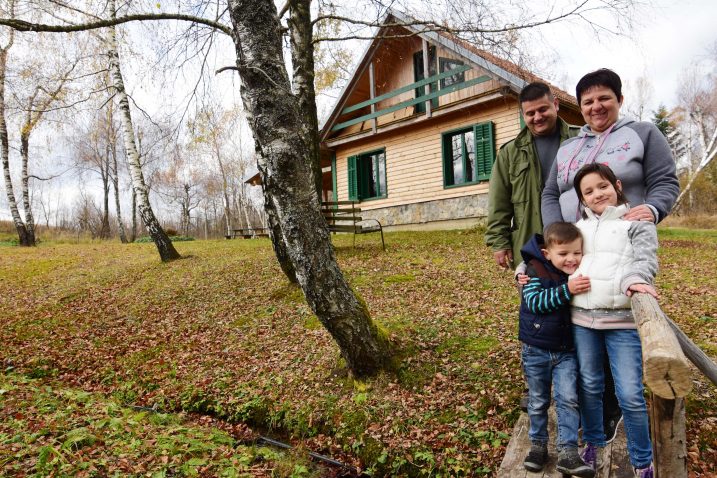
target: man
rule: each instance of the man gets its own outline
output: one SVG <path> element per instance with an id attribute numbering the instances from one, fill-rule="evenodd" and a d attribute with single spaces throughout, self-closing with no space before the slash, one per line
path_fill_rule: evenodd
<path id="1" fill-rule="evenodd" d="M 580 128 L 568 124 L 558 117 L 559 104 L 546 83 L 534 82 L 524 86 L 519 95 L 519 102 L 525 125 L 516 138 L 501 147 L 491 173 L 487 223 L 487 229 L 485 234 L 486 244 L 492 248 L 496 264 L 505 269 L 513 269 L 521 262 L 520 249 L 534 234 L 543 232 L 540 204 L 543 189 L 561 142 L 578 134 Z M 618 425 L 622 417 L 614 392 L 613 375 L 606 369 L 606 393 L 604 399 L 604 416 L 606 440 L 610 442 L 614 439 Z M 521 399 L 521 408 L 527 411 L 527 395 Z"/>
<path id="2" fill-rule="evenodd" d="M 542 190 L 561 142 L 566 139 L 577 135 L 579 128 L 571 126 L 558 117 L 559 104 L 547 84 L 540 82 L 533 82 L 524 87 L 520 93 L 519 100 L 525 126 L 515 139 L 502 146 L 493 166 L 490 183 L 486 243 L 492 248 L 496 263 L 505 269 L 512 268 L 520 262 L 520 249 L 533 235 L 543 231 L 540 207 Z"/>

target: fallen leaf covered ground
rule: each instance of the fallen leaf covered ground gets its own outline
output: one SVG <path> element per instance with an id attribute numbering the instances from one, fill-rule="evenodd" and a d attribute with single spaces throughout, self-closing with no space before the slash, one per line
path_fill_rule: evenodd
<path id="1" fill-rule="evenodd" d="M 496 269 L 480 230 L 387 233 L 387 252 L 382 252 L 376 237 L 358 237 L 355 250 L 348 235 L 335 237 L 336 253 L 345 276 L 368 305 L 373 317 L 387 330 L 402 360 L 397 372 L 359 383 L 349 378 L 335 345 L 306 304 L 300 290 L 288 285 L 277 265 L 268 240 L 195 241 L 175 244 L 184 259 L 161 264 L 153 244 L 44 244 L 35 249 L 0 247 L 0 356 L 10 384 L 29 379 L 25 386 L 103 397 L 118 407 L 142 406 L 168 412 L 186 413 L 222 424 L 235 443 L 196 455 L 179 452 L 161 463 L 139 435 L 135 454 L 116 451 L 109 440 L 78 439 L 62 457 L 75 464 L 79 453 L 93 468 L 123 453 L 136 476 L 149 476 L 163 469 L 166 476 L 220 476 L 232 453 L 245 456 L 241 473 L 252 475 L 252 465 L 274 476 L 309 476 L 326 472 L 303 465 L 258 464 L 255 451 L 235 452 L 249 439 L 230 432 L 240 425 L 248 436 L 269 435 L 331 457 L 375 476 L 493 476 L 500 464 L 516 418 L 522 386 L 517 335 L 518 296 L 510 275 Z M 717 357 L 717 278 L 713 272 L 717 248 L 717 233 L 662 230 L 659 285 L 663 310 L 711 357 Z M 695 388 L 687 400 L 688 464 L 692 477 L 710 477 L 717 466 L 717 396 L 714 386 L 695 371 Z M 52 463 L 47 447 L 65 444 L 59 432 L 34 441 L 18 436 L 19 426 L 0 425 L 0 470 L 20 470 L 29 476 Z M 0 405 L 17 420 L 40 427 L 41 411 L 9 392 L 0 393 Z M 84 427 L 93 437 L 101 435 L 89 425 L 79 425 L 65 432 Z M 203 460 L 201 467 L 186 465 L 192 459 Z M 160 422 L 152 433 L 165 433 Z"/>

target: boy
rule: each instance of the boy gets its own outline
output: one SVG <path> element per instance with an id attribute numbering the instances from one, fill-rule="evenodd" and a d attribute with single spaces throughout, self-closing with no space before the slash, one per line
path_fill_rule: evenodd
<path id="1" fill-rule="evenodd" d="M 519 324 L 519 338 L 522 343 L 522 360 L 529 391 L 528 413 L 530 422 L 529 436 L 532 445 L 523 466 L 530 471 L 537 472 L 543 469 L 548 457 L 547 445 L 548 439 L 547 423 L 552 387 L 558 421 L 557 448 L 559 452 L 557 470 L 564 474 L 587 478 L 593 478 L 596 472 L 581 459 L 578 453 L 577 435 L 579 424 L 579 412 L 576 380 L 578 368 L 573 342 L 570 315 L 570 300 L 573 295 L 588 291 L 590 287 L 589 278 L 581 276 L 568 280 L 568 276 L 576 271 L 582 259 L 582 238 L 578 229 L 572 223 L 558 222 L 546 228 L 543 245 L 543 236 L 537 234 L 522 248 L 521 253 L 527 266 L 528 283 L 523 287 Z"/>

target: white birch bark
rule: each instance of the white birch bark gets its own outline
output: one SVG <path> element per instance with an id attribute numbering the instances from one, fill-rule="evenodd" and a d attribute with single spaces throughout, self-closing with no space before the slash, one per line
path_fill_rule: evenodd
<path id="1" fill-rule="evenodd" d="M 267 210 L 272 210 L 284 245 L 308 304 L 337 343 L 349 369 L 357 376 L 371 375 L 389 366 L 391 356 L 387 340 L 371 320 L 367 309 L 349 286 L 337 264 L 327 226 L 320 212 L 319 196 L 310 163 L 313 152 L 307 135 L 299 101 L 293 94 L 282 56 L 281 30 L 275 5 L 271 0 L 229 0 L 229 10 L 234 30 L 241 84 L 241 95 L 253 133 Z"/>
<path id="2" fill-rule="evenodd" d="M 18 234 L 20 246 L 30 246 L 34 245 L 34 238 L 31 240 L 25 224 L 21 218 L 14 192 L 10 168 L 9 157 L 9 140 L 5 113 L 6 109 L 5 93 L 7 69 L 7 62 L 9 51 L 13 44 L 14 40 L 14 30 L 10 30 L 7 43 L 4 47 L 0 48 L 0 158 L 2 165 L 6 194 L 7 199 L 14 225 Z M 11 17 L 14 17 L 14 1 L 11 1 L 9 8 Z"/>
<path id="3" fill-rule="evenodd" d="M 117 43 L 115 26 L 108 27 L 107 44 L 111 75 L 119 112 L 125 149 L 133 188 L 136 194 L 138 211 L 147 230 L 156 245 L 162 261 L 167 261 L 180 258 L 179 254 L 174 247 L 171 241 L 160 225 L 150 205 L 148 189 L 144 179 L 136 146 L 128 98 L 125 89 L 120 64 L 119 52 Z M 115 1 L 110 0 L 110 9 L 114 19 L 116 15 Z"/>
<path id="4" fill-rule="evenodd" d="M 690 198 L 692 185 L 697 178 L 701 171 L 705 169 L 714 159 L 717 155 L 717 126 L 708 140 L 708 134 L 703 120 L 700 118 L 698 129 L 700 137 L 700 141 L 703 153 L 698 165 L 694 172 L 691 172 L 689 181 L 681 192 L 671 210 L 676 211 L 686 195 Z"/>

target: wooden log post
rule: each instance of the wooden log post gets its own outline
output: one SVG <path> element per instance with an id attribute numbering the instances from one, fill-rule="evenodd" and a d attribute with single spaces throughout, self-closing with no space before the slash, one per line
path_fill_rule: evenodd
<path id="1" fill-rule="evenodd" d="M 688 394 L 692 386 L 691 373 L 688 362 L 672 329 L 654 297 L 643 293 L 636 293 L 632 299 L 632 310 L 641 340 L 643 357 L 643 369 L 644 379 L 651 391 L 662 398 L 669 399 L 682 398 Z"/>
<path id="2" fill-rule="evenodd" d="M 653 394 L 650 409 L 651 434 L 653 442 L 653 460 L 656 478 L 687 478 L 688 474 L 687 467 L 686 436 L 685 405 L 683 397 L 674 400 L 664 399 Z"/>
<path id="3" fill-rule="evenodd" d="M 687 360 L 667 318 L 660 308 L 655 298 L 648 294 L 638 293 L 632 297 L 632 310 L 641 340 L 643 357 L 643 371 L 644 379 L 652 393 L 650 416 L 654 455 L 655 477 L 660 478 L 687 478 L 686 430 L 684 398 L 692 387 L 691 374 Z"/>

